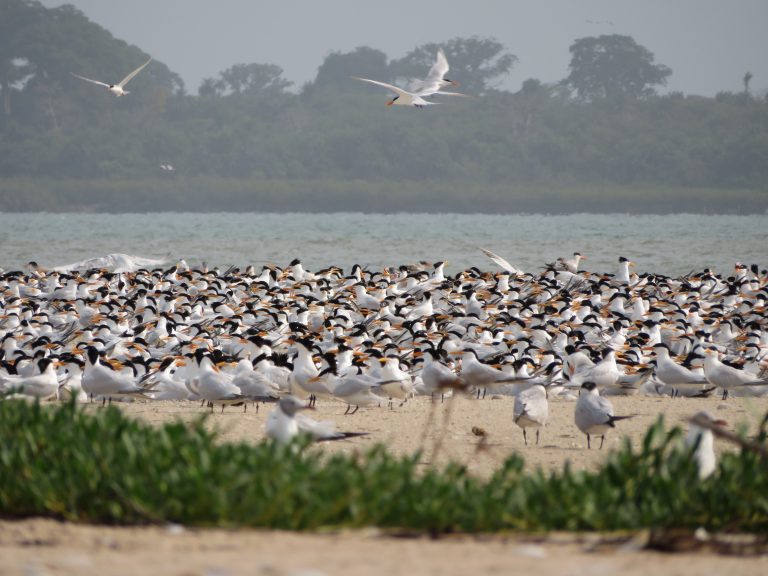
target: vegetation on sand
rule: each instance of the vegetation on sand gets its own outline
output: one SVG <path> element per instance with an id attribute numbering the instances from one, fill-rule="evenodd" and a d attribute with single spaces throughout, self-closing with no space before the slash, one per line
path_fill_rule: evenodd
<path id="1" fill-rule="evenodd" d="M 247 526 L 305 530 L 327 527 L 355 527 L 372 526 L 437 533 L 521 530 L 612 530 L 650 527 L 768 532 L 768 474 L 765 461 L 751 451 L 723 455 L 717 472 L 706 481 L 699 481 L 695 464 L 681 446 L 679 430 L 665 431 L 661 420 L 650 429 L 639 451 L 626 444 L 597 472 L 576 472 L 567 467 L 557 472 L 524 474 L 522 458 L 512 454 L 489 479 L 479 479 L 460 466 L 425 467 L 418 456 L 396 458 L 379 446 L 360 455 L 326 455 L 301 443 L 281 447 L 272 443 L 252 445 L 221 443 L 199 423 L 190 427 L 176 422 L 157 428 L 127 418 L 115 407 L 88 413 L 71 404 L 56 408 L 7 400 L 0 403 L 0 514 L 6 517 L 49 516 L 73 521 L 130 524 L 173 522 L 202 526 Z M 765 420 L 758 441 L 765 443 L 767 433 Z"/>

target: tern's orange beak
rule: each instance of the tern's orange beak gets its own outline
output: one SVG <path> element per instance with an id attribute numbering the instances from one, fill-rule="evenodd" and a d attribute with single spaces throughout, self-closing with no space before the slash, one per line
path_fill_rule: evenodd
<path id="1" fill-rule="evenodd" d="M 395 100 L 389 100 L 391 101 L 387 101 L 386 105 L 388 106 L 392 106 L 394 104 Z"/>

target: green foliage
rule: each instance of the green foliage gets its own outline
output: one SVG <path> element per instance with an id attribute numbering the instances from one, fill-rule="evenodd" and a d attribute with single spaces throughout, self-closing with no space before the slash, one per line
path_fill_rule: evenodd
<path id="1" fill-rule="evenodd" d="M 665 432 L 661 421 L 651 428 L 638 452 L 627 443 L 596 473 L 574 472 L 568 466 L 561 472 L 524 474 L 522 458 L 513 454 L 489 480 L 477 479 L 460 466 L 450 465 L 440 469 L 421 467 L 418 456 L 394 457 L 380 446 L 358 456 L 326 456 L 302 442 L 284 447 L 269 442 L 255 446 L 221 443 L 199 423 L 189 426 L 176 422 L 157 428 L 126 418 L 116 407 L 87 414 L 74 404 L 54 407 L 10 401 L 0 403 L 0 514 L 6 517 L 49 516 L 73 521 L 130 524 L 173 522 L 204 526 L 255 526 L 300 530 L 347 526 L 352 527 L 375 526 L 437 533 L 518 530 L 615 530 L 647 527 L 704 528 L 715 530 L 768 532 L 768 475 L 765 462 L 751 452 L 723 456 L 718 472 L 708 480 L 699 482 L 695 465 L 680 443 L 680 431 Z M 758 441 L 767 441 L 765 426 Z"/>
<path id="2" fill-rule="evenodd" d="M 764 212 L 768 207 L 768 198 L 765 193 L 741 189 L 700 189 L 696 188 L 596 185 L 587 187 L 574 185 L 564 187 L 532 184 L 484 184 L 459 182 L 421 181 L 315 180 L 188 177 L 170 175 L 144 180 L 46 180 L 22 178 L 0 180 L 0 206 L 6 212 L 25 212 L 39 210 L 54 212 L 220 212 L 235 209 L 247 212 L 328 212 L 341 211 L 379 213 L 432 212 L 437 205 L 442 212 L 467 213 L 546 213 L 553 214 L 583 212 L 602 213 L 618 212 L 643 214 L 676 212 L 734 214 Z"/>
<path id="3" fill-rule="evenodd" d="M 470 37 L 472 38 L 454 38 L 443 43 L 430 43 L 417 47 L 402 58 L 390 63 L 391 77 L 408 79 L 410 78 L 423 79 L 435 60 L 437 49 L 443 48 L 451 68 L 449 72 L 449 79 L 462 78 L 461 90 L 471 94 L 479 95 L 488 91 L 502 78 L 508 74 L 518 59 L 507 51 L 504 45 L 492 38 Z"/>
<path id="4" fill-rule="evenodd" d="M 570 50 L 572 57 L 570 64 L 570 74 L 563 82 L 576 91 L 578 97 L 584 100 L 603 99 L 641 98 L 655 94 L 655 86 L 666 84 L 667 77 L 672 74 L 672 70 L 666 66 L 653 63 L 654 55 L 644 47 L 637 44 L 631 37 L 616 34 L 583 38 L 575 41 Z"/>

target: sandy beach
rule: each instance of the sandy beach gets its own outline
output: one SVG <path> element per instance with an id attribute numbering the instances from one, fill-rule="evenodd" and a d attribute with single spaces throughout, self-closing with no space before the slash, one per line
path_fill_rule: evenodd
<path id="1" fill-rule="evenodd" d="M 539 446 L 535 446 L 535 431 L 528 432 L 529 445 L 525 447 L 522 431 L 512 420 L 514 398 L 488 394 L 484 400 L 462 397 L 433 403 L 426 397 L 411 399 L 402 406 L 361 408 L 355 415 L 343 415 L 347 405 L 333 400 L 319 400 L 315 411 L 308 413 L 313 419 L 334 421 L 338 430 L 352 432 L 368 432 L 367 436 L 317 444 L 315 449 L 330 452 L 351 452 L 367 449 L 377 443 L 383 444 L 394 454 L 410 454 L 422 447 L 425 465 L 431 464 L 437 440 L 441 438 L 436 464 L 450 460 L 466 464 L 472 473 L 487 476 L 509 455 L 516 452 L 523 456 L 529 469 L 541 467 L 547 470 L 559 469 L 568 460 L 574 469 L 595 469 L 626 437 L 637 447 L 650 425 L 663 413 L 667 427 L 678 426 L 687 428 L 686 420 L 700 410 L 708 410 L 727 422 L 732 431 L 744 426 L 752 434 L 768 409 L 768 398 L 734 398 L 724 401 L 714 397 L 699 399 L 672 399 L 664 397 L 628 396 L 611 398 L 617 415 L 635 415 L 630 419 L 619 422 L 616 429 L 607 435 L 603 450 L 599 450 L 599 437 L 592 445 L 592 450 L 587 450 L 586 436 L 577 429 L 573 421 L 574 401 L 554 399 L 550 401 L 549 423 L 541 432 Z M 207 427 L 218 431 L 221 441 L 255 443 L 264 439 L 264 422 L 272 407 L 264 404 L 257 412 L 252 404 L 244 412 L 242 407 L 227 407 L 222 414 L 218 408 L 212 413 L 195 402 L 159 402 L 114 403 L 126 414 L 156 425 L 176 419 L 188 422 L 204 416 Z M 481 428 L 486 432 L 485 448 L 478 450 L 481 439 L 472 432 L 472 427 Z M 715 443 L 718 451 L 731 449 L 727 444 Z M 84 404 L 86 410 L 101 410 L 99 405 Z M 446 428 L 446 411 L 450 411 Z M 430 413 L 434 411 L 430 425 Z"/>
<path id="2" fill-rule="evenodd" d="M 764 574 L 768 568 L 768 557 L 739 558 L 706 552 L 675 554 L 640 551 L 633 545 L 596 546 L 598 535 L 556 535 L 457 537 L 437 539 L 392 537 L 375 530 L 321 534 L 301 534 L 271 531 L 190 529 L 181 527 L 128 527 L 79 526 L 48 520 L 0 521 L 0 574 L 128 574 L 145 573 L 219 575 L 256 574 L 272 575 L 443 574 L 499 574 L 513 569 L 548 574 L 643 574 L 652 571 L 677 574 L 719 573 Z M 618 414 L 635 414 L 606 439 L 604 450 L 586 450 L 586 439 L 573 424 L 574 401 L 555 400 L 550 403 L 550 423 L 542 432 L 540 447 L 524 445 L 521 430 L 511 421 L 513 398 L 488 396 L 483 400 L 456 398 L 453 405 L 418 398 L 400 407 L 361 408 L 355 415 L 343 416 L 344 404 L 321 400 L 313 417 L 334 420 L 340 430 L 368 432 L 368 436 L 316 445 L 313 450 L 353 452 L 383 442 L 393 453 L 406 454 L 424 446 L 424 466 L 430 465 L 437 435 L 444 437 L 436 463 L 452 460 L 465 463 L 474 474 L 489 475 L 509 453 L 522 453 L 529 468 L 558 469 L 569 459 L 574 469 L 595 468 L 626 438 L 636 445 L 660 413 L 670 425 L 684 425 L 687 418 L 700 409 L 710 410 L 736 430 L 743 426 L 752 432 L 768 407 L 768 399 L 675 399 L 637 396 L 612 398 Z M 259 413 L 250 405 L 247 412 L 235 407 L 207 416 L 205 425 L 219 430 L 221 441 L 259 442 L 263 438 L 265 417 L 271 407 L 262 406 Z M 192 421 L 207 411 L 191 402 L 138 402 L 118 405 L 127 414 L 156 425 L 176 419 Z M 479 438 L 472 433 L 472 426 L 486 430 L 488 449 L 478 450 Z M 444 415 L 450 405 L 451 414 L 443 434 Z M 424 431 L 434 406 L 433 424 Z M 98 405 L 85 405 L 87 411 L 101 410 Z M 733 449 L 718 442 L 717 451 Z"/>

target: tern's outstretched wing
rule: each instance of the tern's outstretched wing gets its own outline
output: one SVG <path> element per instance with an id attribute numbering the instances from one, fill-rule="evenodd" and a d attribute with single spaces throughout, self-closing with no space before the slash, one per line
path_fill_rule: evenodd
<path id="1" fill-rule="evenodd" d="M 502 257 L 486 249 L 482 248 L 481 247 L 481 251 L 490 259 L 499 266 L 512 274 L 518 274 L 519 270 L 517 269 Z"/>
<path id="2" fill-rule="evenodd" d="M 82 80 L 102 86 L 109 88 L 110 86 L 109 84 L 99 81 L 91 79 L 72 73 L 71 73 L 73 76 Z"/>
<path id="3" fill-rule="evenodd" d="M 443 80 L 449 69 L 449 65 L 442 48 L 437 51 L 436 59 L 429 71 L 424 81 L 425 84 L 436 83 Z"/>
<path id="4" fill-rule="evenodd" d="M 366 82 L 376 85 L 384 87 L 394 92 L 400 96 L 412 96 L 410 93 L 396 86 L 387 83 L 359 77 L 353 76 L 351 78 Z"/>
<path id="5" fill-rule="evenodd" d="M 119 87 L 123 87 L 132 79 L 144 68 L 153 60 L 150 56 L 149 60 L 139 67 L 126 76 L 118 85 Z"/>

